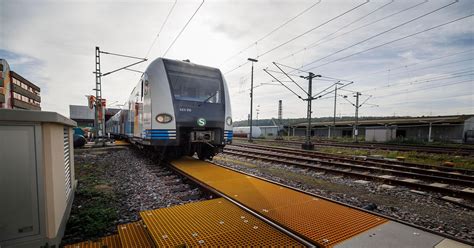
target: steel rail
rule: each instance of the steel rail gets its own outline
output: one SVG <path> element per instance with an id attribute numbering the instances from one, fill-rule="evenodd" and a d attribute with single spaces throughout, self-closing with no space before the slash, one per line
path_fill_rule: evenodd
<path id="1" fill-rule="evenodd" d="M 371 181 L 381 181 L 385 183 L 398 185 L 405 186 L 411 188 L 428 190 L 434 192 L 446 194 L 456 197 L 463 197 L 471 199 L 474 199 L 474 193 L 467 191 L 462 191 L 455 189 L 446 188 L 423 184 L 420 183 L 388 178 L 380 178 L 379 176 L 371 175 L 367 173 L 344 170 L 345 169 L 339 169 L 332 167 L 327 167 L 316 164 L 306 164 L 308 163 L 294 161 L 297 157 L 287 157 L 288 159 L 292 159 L 293 161 L 289 160 L 282 160 L 280 155 L 279 158 L 271 158 L 267 156 L 277 156 L 273 154 L 263 154 L 256 152 L 249 151 L 241 152 L 237 152 L 228 150 L 223 152 L 225 153 L 240 156 L 263 160 L 275 163 L 283 163 L 300 167 L 317 169 L 331 172 L 339 174 L 343 174 L 355 177 L 367 179 Z M 322 161 L 319 161 L 321 164 L 334 165 L 333 163 Z M 347 168 L 350 168 L 350 166 L 345 164 L 339 163 Z M 372 168 L 367 168 L 365 169 L 369 170 Z"/>
<path id="2" fill-rule="evenodd" d="M 474 176 L 465 174 L 452 173 L 444 171 L 433 170 L 434 167 L 423 168 L 417 167 L 411 167 L 404 164 L 402 162 L 398 163 L 385 163 L 385 161 L 365 160 L 360 160 L 353 158 L 344 157 L 335 155 L 323 154 L 288 148 L 284 148 L 268 146 L 249 144 L 234 144 L 231 146 L 226 146 L 226 149 L 232 149 L 233 146 L 240 147 L 264 150 L 268 151 L 279 152 L 283 152 L 289 154 L 304 156 L 311 158 L 315 158 L 354 164 L 366 166 L 372 166 L 391 169 L 410 172 L 428 174 L 435 176 L 464 180 L 471 181 L 474 187 Z"/>
<path id="3" fill-rule="evenodd" d="M 350 143 L 326 141 L 318 140 L 312 140 L 316 146 L 325 146 L 344 147 L 366 149 L 376 149 L 387 150 L 410 151 L 414 151 L 427 153 L 444 154 L 460 155 L 467 156 L 474 155 L 474 148 L 468 147 L 449 147 L 425 146 L 403 145 L 393 145 L 373 143 L 362 143 L 354 144 Z M 299 141 L 278 141 L 279 143 L 296 144 L 300 145 L 303 143 Z M 273 142 L 275 141 L 261 140 L 263 142 Z M 234 139 L 239 140 L 239 137 Z"/>

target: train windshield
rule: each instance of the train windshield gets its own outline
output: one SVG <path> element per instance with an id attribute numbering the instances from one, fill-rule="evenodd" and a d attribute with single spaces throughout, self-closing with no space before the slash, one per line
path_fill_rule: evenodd
<path id="1" fill-rule="evenodd" d="M 223 101 L 222 96 L 222 80 L 219 70 L 212 68 L 185 63 L 177 61 L 164 60 L 170 83 L 171 89 L 175 99 L 180 100 L 213 103 L 220 103 Z"/>

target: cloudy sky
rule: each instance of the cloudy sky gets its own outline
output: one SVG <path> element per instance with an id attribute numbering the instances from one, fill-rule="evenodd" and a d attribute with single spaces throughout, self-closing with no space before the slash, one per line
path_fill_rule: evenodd
<path id="1" fill-rule="evenodd" d="M 95 46 L 100 46 L 101 50 L 152 59 L 162 56 L 167 49 L 166 57 L 176 59 L 189 59 L 195 63 L 218 67 L 225 73 L 232 99 L 234 120 L 246 119 L 249 111 L 250 63 L 246 63 L 248 56 L 260 60 L 255 65 L 255 105 L 259 110 L 259 118 L 276 117 L 278 100 L 283 100 L 284 118 L 306 116 L 306 104 L 262 70 L 278 71 L 275 62 L 306 90 L 308 82 L 298 76 L 311 72 L 324 77 L 315 79 L 313 92 L 321 91 L 338 81 L 342 83 L 355 82 L 341 90 L 337 102 L 337 115 L 352 116 L 355 108 L 347 101 L 354 101 L 353 91 L 361 91 L 361 102 L 370 97 L 359 111 L 361 116 L 474 114 L 474 0 L 376 0 L 266 1 L 262 0 L 250 1 L 205 1 L 187 27 L 171 47 L 172 42 L 202 2 L 201 0 L 156 1 L 80 1 L 0 0 L 0 58 L 6 58 L 12 69 L 42 88 L 42 109 L 69 115 L 69 104 L 87 104 L 85 95 L 93 94 L 95 79 L 93 74 Z M 122 71 L 103 78 L 103 96 L 110 102 L 123 103 L 138 80 L 140 73 Z M 329 116 L 333 114 L 334 94 L 330 93 L 314 102 L 314 116 Z M 134 60 L 103 55 L 102 70 L 106 72 L 127 64 Z M 305 93 L 283 75 L 272 71 L 273 75 L 303 97 Z M 161 33 L 158 32 L 174 4 L 173 10 Z M 147 62 L 132 68 L 145 71 Z"/>

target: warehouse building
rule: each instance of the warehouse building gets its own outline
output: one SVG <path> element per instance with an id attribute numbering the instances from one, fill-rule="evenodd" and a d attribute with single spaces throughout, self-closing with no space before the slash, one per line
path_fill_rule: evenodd
<path id="1" fill-rule="evenodd" d="M 442 142 L 465 143 L 469 137 L 474 131 L 474 115 L 454 115 L 450 116 L 405 117 L 382 118 L 378 118 L 359 120 L 358 127 L 358 134 L 360 138 L 365 138 L 366 141 L 383 142 L 394 140 L 404 140 L 430 142 L 437 141 Z M 311 136 L 322 138 L 335 137 L 345 137 L 350 138 L 354 136 L 354 120 L 348 121 L 336 121 L 335 128 L 332 122 L 316 122 L 311 124 Z M 284 127 L 292 136 L 306 136 L 307 123 L 301 123 L 294 125 Z"/>
<path id="2" fill-rule="evenodd" d="M 40 88 L 22 76 L 15 72 L 11 70 L 7 61 L 3 59 L 0 59 L 0 108 L 7 109 L 16 109 L 37 110 L 41 110 L 40 104 L 41 100 L 40 93 Z"/>

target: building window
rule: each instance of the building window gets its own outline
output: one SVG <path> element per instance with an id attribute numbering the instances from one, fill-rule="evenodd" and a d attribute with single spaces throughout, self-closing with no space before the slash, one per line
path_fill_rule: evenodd
<path id="1" fill-rule="evenodd" d="M 21 100 L 21 95 L 15 92 L 14 91 L 13 96 L 15 99 Z"/>

